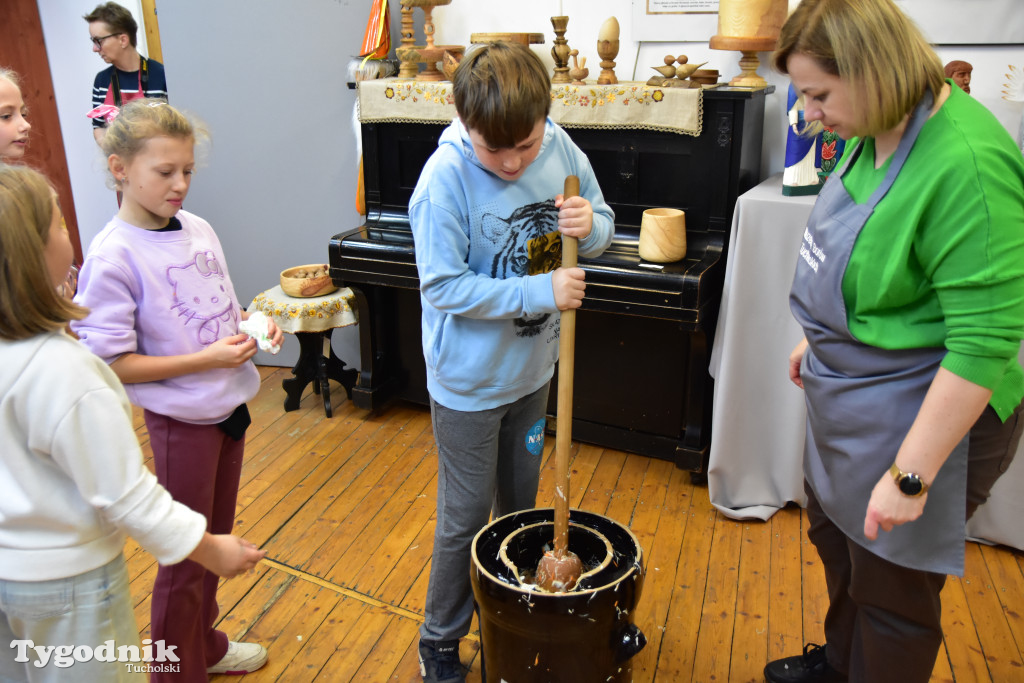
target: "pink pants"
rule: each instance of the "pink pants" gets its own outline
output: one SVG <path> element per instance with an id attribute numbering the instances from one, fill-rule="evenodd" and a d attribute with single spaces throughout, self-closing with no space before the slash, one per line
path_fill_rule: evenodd
<path id="1" fill-rule="evenodd" d="M 181 422 L 146 410 L 144 415 L 153 451 L 156 476 L 175 500 L 204 515 L 211 534 L 232 533 L 245 442 L 232 440 L 216 425 L 198 425 Z M 186 560 L 175 565 L 159 567 L 152 595 L 151 620 L 152 641 L 164 640 L 167 646 L 177 646 L 176 653 L 180 659 L 180 671 L 176 673 L 152 673 L 150 683 L 160 683 L 164 681 L 206 683 L 209 679 L 205 668 L 218 662 L 227 652 L 228 636 L 212 627 L 219 613 L 216 597 L 219 578 L 195 562 Z"/>

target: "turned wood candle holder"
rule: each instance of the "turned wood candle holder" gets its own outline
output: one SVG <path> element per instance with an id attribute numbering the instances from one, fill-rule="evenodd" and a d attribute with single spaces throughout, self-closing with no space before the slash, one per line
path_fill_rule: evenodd
<path id="1" fill-rule="evenodd" d="M 775 47 L 777 38 L 760 38 L 728 37 L 715 35 L 710 38 L 709 47 L 713 49 L 738 51 L 742 53 L 739 62 L 741 73 L 729 81 L 729 85 L 756 88 L 763 88 L 767 86 L 767 81 L 757 73 L 760 63 L 759 52 L 772 51 Z"/>
<path id="2" fill-rule="evenodd" d="M 567 41 L 564 36 L 569 18 L 568 16 L 554 16 L 550 18 L 556 37 L 551 52 L 553 58 L 555 63 L 554 72 L 551 81 L 553 83 L 569 83 L 571 80 L 569 74 L 568 60 L 570 55 L 570 48 Z"/>
<path id="3" fill-rule="evenodd" d="M 619 49 L 619 27 L 618 20 L 614 17 L 609 17 L 602 25 L 599 31 L 597 45 L 597 53 L 602 60 L 600 64 L 602 70 L 597 80 L 598 84 L 617 84 L 618 80 L 614 72 L 615 62 Z"/>
<path id="4" fill-rule="evenodd" d="M 602 69 L 597 82 L 600 84 L 617 84 L 618 81 L 614 71 L 616 64 L 614 60 L 619 50 L 619 40 L 606 40 L 597 42 L 597 50 L 598 54 L 603 60 L 599 63 Z"/>
<path id="5" fill-rule="evenodd" d="M 720 0 L 717 34 L 709 39 L 709 47 L 713 49 L 741 51 L 740 75 L 729 81 L 729 85 L 756 88 L 767 87 L 767 81 L 757 73 L 760 62 L 758 52 L 773 51 L 787 12 L 787 0 Z"/>
<path id="6" fill-rule="evenodd" d="M 435 6 L 451 4 L 451 0 L 401 0 L 402 8 L 402 35 L 401 46 L 395 50 L 400 61 L 399 78 L 414 78 L 419 81 L 439 81 L 445 79 L 445 74 L 438 69 L 437 65 L 444 57 L 445 53 L 450 53 L 456 61 L 462 57 L 464 46 L 451 45 L 435 46 L 434 41 L 435 28 L 432 17 L 432 11 Z M 424 12 L 424 32 L 426 40 L 426 46 L 417 46 L 413 44 L 413 32 L 412 7 L 420 7 Z M 419 72 L 419 63 L 425 64 L 424 70 Z"/>
<path id="7" fill-rule="evenodd" d="M 396 54 L 401 50 L 413 47 L 415 43 L 414 38 L 414 30 L 413 7 L 403 4 L 401 10 L 401 34 L 400 47 L 396 49 Z M 418 62 L 405 60 L 400 57 L 401 61 L 399 67 L 398 78 L 406 78 L 410 79 L 415 78 L 419 71 Z"/>

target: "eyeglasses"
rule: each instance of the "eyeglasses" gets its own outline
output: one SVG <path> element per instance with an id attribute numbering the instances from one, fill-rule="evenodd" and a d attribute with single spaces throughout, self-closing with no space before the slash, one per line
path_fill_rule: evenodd
<path id="1" fill-rule="evenodd" d="M 91 42 L 97 47 L 99 47 L 102 45 L 103 41 L 110 37 L 122 35 L 122 32 L 117 32 L 119 33 L 109 34 L 104 36 L 96 37 L 90 37 Z"/>

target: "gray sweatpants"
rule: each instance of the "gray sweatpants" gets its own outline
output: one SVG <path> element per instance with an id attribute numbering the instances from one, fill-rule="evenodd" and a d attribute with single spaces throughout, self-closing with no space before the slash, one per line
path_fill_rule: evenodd
<path id="1" fill-rule="evenodd" d="M 433 428 L 438 454 L 438 477 L 436 527 L 424 622 L 420 632 L 423 639 L 440 641 L 457 640 L 468 633 L 473 612 L 470 572 L 472 538 L 489 522 L 491 511 L 497 517 L 535 506 L 544 437 L 544 419 L 548 397 L 549 383 L 538 390 L 512 403 L 488 410 L 468 412 L 452 410 L 431 400 Z"/>

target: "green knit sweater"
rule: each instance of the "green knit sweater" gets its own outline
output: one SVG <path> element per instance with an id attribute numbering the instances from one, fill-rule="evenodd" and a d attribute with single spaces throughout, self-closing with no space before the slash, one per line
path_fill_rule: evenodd
<path id="1" fill-rule="evenodd" d="M 894 185 L 876 208 L 857 239 L 842 284 L 849 328 L 854 337 L 866 344 L 889 349 L 944 347 L 948 350 L 941 366 L 961 377 L 993 391 L 990 403 L 1004 421 L 1024 397 L 1024 375 L 1017 357 L 1024 331 L 1024 159 L 1005 129 L 985 107 L 953 85 L 951 95 L 935 115 L 927 121 Z M 863 151 L 842 179 L 855 202 L 864 203 L 882 180 L 890 162 L 875 170 L 874 138 L 865 138 Z M 856 147 L 855 139 L 846 148 L 851 151 Z"/>

